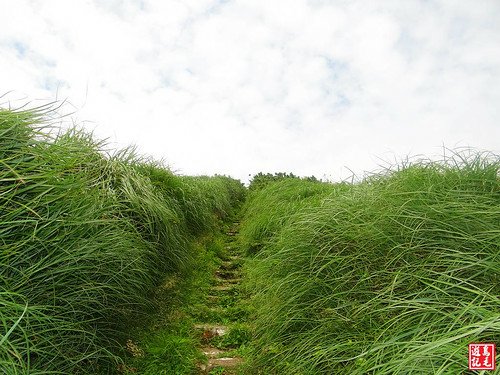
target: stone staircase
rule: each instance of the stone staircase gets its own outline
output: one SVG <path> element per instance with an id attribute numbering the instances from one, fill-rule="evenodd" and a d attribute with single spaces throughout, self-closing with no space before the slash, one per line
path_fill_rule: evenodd
<path id="1" fill-rule="evenodd" d="M 228 347 L 224 343 L 225 338 L 230 336 L 233 325 L 238 324 L 237 318 L 233 316 L 230 311 L 238 302 L 239 296 L 239 288 L 241 280 L 241 271 L 242 257 L 237 254 L 236 247 L 234 241 L 237 234 L 237 222 L 232 229 L 226 233 L 227 245 L 226 249 L 230 255 L 222 261 L 215 273 L 214 278 L 214 283 L 207 297 L 207 304 L 211 313 L 209 316 L 220 317 L 210 322 L 195 325 L 194 327 L 199 333 L 202 345 L 200 350 L 206 358 L 206 363 L 198 364 L 199 374 L 207 374 L 228 375 L 237 374 L 237 369 L 243 362 L 242 358 L 231 353 L 235 351 L 234 348 Z"/>

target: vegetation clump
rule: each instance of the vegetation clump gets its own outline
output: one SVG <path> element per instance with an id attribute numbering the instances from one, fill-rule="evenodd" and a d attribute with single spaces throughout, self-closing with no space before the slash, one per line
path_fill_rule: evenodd
<path id="1" fill-rule="evenodd" d="M 94 140 L 90 134 L 74 129 L 56 134 L 46 130 L 47 108 L 28 111 L 0 110 L 0 322 L 3 332 L 0 338 L 0 372 L 14 374 L 114 373 L 120 366 L 130 323 L 142 319 L 152 305 L 151 294 L 167 275 L 182 272 L 189 268 L 194 257 L 193 239 L 214 228 L 218 220 L 229 214 L 243 196 L 244 188 L 239 182 L 227 177 L 193 177 L 177 176 L 160 164 L 137 156 L 133 151 L 127 150 L 111 155 L 105 151 L 105 144 Z"/>
<path id="2" fill-rule="evenodd" d="M 269 184 L 274 182 L 286 180 L 300 180 L 314 182 L 320 182 L 315 176 L 301 177 L 297 176 L 292 173 L 283 172 L 271 173 L 267 173 L 259 172 L 253 176 L 250 182 L 249 187 L 250 191 L 262 189 Z"/>
<path id="3" fill-rule="evenodd" d="M 500 158 L 492 154 L 458 153 L 442 162 L 420 161 L 395 170 L 372 176 L 359 183 L 345 186 L 327 186 L 314 198 L 301 196 L 301 191 L 309 187 L 305 181 L 270 184 L 249 199 L 242 229 L 247 244 L 260 243 L 261 247 L 252 260 L 246 263 L 247 283 L 253 292 L 253 304 L 256 310 L 254 354 L 250 372 L 293 374 L 417 374 L 462 373 L 467 367 L 467 344 L 473 342 L 498 342 L 500 338 L 500 283 Z M 269 240 L 262 242 L 263 232 Z"/>

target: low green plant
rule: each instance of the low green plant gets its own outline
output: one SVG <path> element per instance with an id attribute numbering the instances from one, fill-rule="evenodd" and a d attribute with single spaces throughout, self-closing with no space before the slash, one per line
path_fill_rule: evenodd
<path id="1" fill-rule="evenodd" d="M 225 369 L 222 367 L 218 366 L 210 370 L 209 375 L 223 375 L 225 373 Z"/>
<path id="2" fill-rule="evenodd" d="M 251 331 L 247 325 L 241 324 L 236 323 L 231 326 L 228 332 L 224 335 L 216 337 L 213 341 L 212 344 L 219 348 L 237 348 L 247 344 L 251 341 Z"/>

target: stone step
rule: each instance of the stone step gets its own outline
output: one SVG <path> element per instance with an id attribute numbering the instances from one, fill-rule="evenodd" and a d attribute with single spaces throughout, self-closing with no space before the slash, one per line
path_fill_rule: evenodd
<path id="1" fill-rule="evenodd" d="M 224 261 L 219 267 L 220 270 L 226 271 L 230 271 L 235 270 L 242 267 L 242 262 L 240 261 Z"/>
<path id="2" fill-rule="evenodd" d="M 227 352 L 225 351 L 211 346 L 207 346 L 201 348 L 202 353 L 208 358 L 217 358 Z"/>
<path id="3" fill-rule="evenodd" d="M 236 271 L 238 270 L 217 270 L 215 273 L 216 277 L 217 277 L 221 279 L 231 279 L 236 277 L 234 276 L 238 276 L 239 272 Z"/>
<path id="4" fill-rule="evenodd" d="M 220 358 L 209 358 L 208 363 L 204 364 L 197 365 L 202 374 L 209 374 L 211 370 L 220 367 L 229 370 L 235 369 L 235 368 L 243 363 L 242 358 L 236 357 L 224 357 Z M 231 374 L 234 372 L 230 372 Z M 223 373 L 226 374 L 226 372 Z"/>
<path id="5" fill-rule="evenodd" d="M 223 357 L 221 358 L 217 358 L 209 359 L 208 366 L 209 371 L 214 368 L 219 366 L 225 368 L 234 368 L 242 364 L 243 363 L 243 359 L 239 357 Z"/>
<path id="6" fill-rule="evenodd" d="M 228 330 L 227 326 L 221 325 L 203 324 L 199 324 L 194 326 L 195 329 L 201 331 L 201 338 L 204 343 L 207 343 L 215 337 L 221 336 L 225 335 L 228 331 Z"/>
<path id="7" fill-rule="evenodd" d="M 221 336 L 227 333 L 228 329 L 228 327 L 224 325 L 216 324 L 204 323 L 206 324 L 195 324 L 194 327 L 197 330 L 207 331 L 211 331 L 214 335 L 219 336 Z"/>
<path id="8" fill-rule="evenodd" d="M 211 290 L 216 291 L 229 291 L 234 290 L 236 289 L 235 284 L 236 283 L 231 283 L 233 284 L 224 284 L 212 287 L 211 286 Z"/>
<path id="9" fill-rule="evenodd" d="M 231 278 L 226 279 L 217 277 L 216 280 L 217 281 L 219 285 L 236 284 L 237 284 L 241 283 L 242 279 L 241 277 Z"/>

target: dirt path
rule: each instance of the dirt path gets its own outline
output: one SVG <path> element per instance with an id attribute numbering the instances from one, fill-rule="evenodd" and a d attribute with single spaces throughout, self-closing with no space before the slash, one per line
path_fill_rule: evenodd
<path id="1" fill-rule="evenodd" d="M 240 368 L 248 356 L 251 331 L 248 324 L 250 312 L 249 302 L 242 288 L 242 266 L 244 258 L 240 253 L 237 239 L 239 223 L 235 222 L 231 224 L 225 224 L 221 231 L 207 236 L 196 243 L 198 257 L 189 273 L 169 275 L 157 289 L 152 297 L 155 308 L 146 322 L 138 321 L 136 326 L 131 327 L 125 349 L 128 353 L 126 361 L 118 370 L 119 375 L 142 374 L 146 375 L 169 374 L 242 375 L 245 371 Z"/>
<path id="2" fill-rule="evenodd" d="M 226 233 L 224 237 L 226 256 L 222 257 L 220 264 L 213 276 L 213 284 L 206 298 L 209 313 L 206 320 L 197 324 L 193 327 L 198 331 L 201 342 L 200 350 L 206 358 L 206 362 L 198 364 L 199 374 L 239 374 L 238 367 L 244 363 L 242 348 L 250 339 L 250 330 L 244 322 L 246 317 L 245 311 L 241 307 L 242 300 L 241 287 L 241 267 L 243 259 L 239 253 L 236 241 L 239 223 L 235 222 Z"/>

